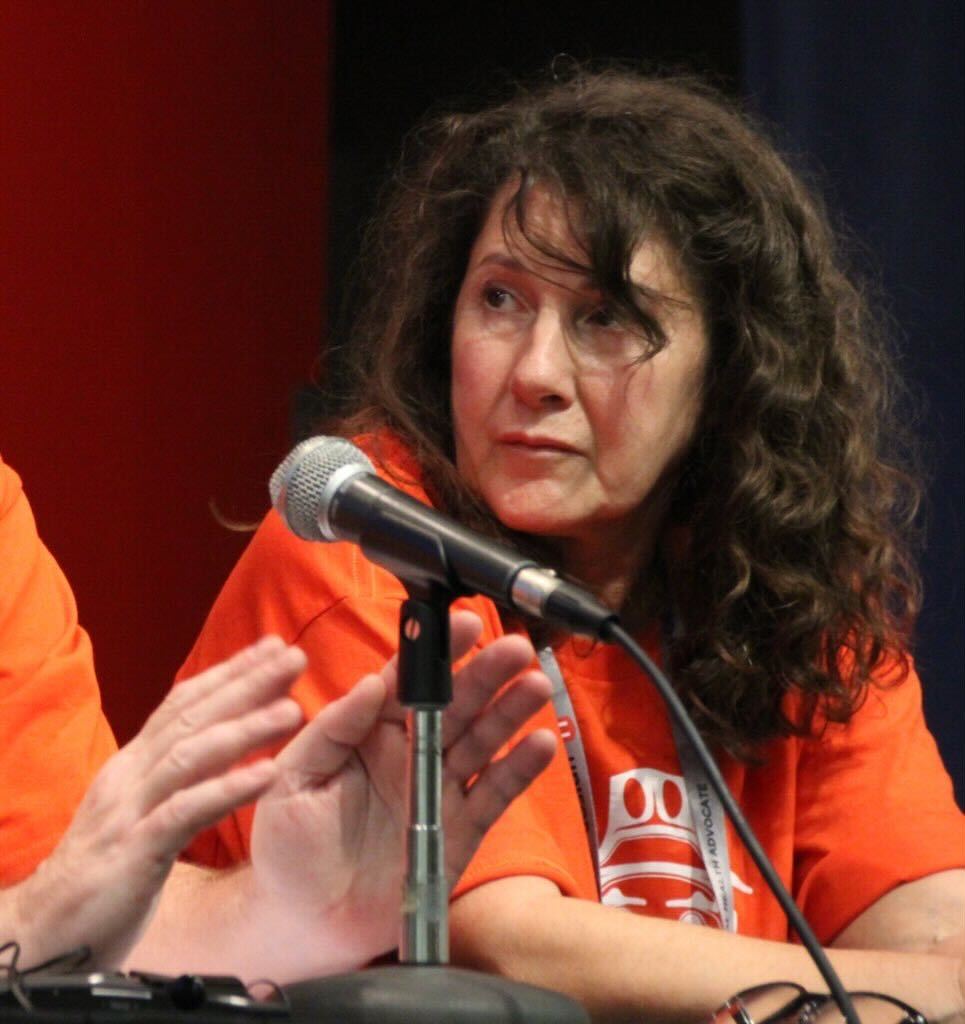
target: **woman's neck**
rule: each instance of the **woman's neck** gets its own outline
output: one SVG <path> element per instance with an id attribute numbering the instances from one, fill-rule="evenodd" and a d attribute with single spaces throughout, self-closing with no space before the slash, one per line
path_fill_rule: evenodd
<path id="1" fill-rule="evenodd" d="M 562 565 L 566 573 L 585 584 L 608 607 L 635 618 L 650 604 L 646 597 L 659 589 L 649 577 L 649 568 L 654 562 L 657 532 L 655 528 L 647 528 L 645 523 L 631 532 L 601 529 L 590 537 L 561 540 L 560 547 Z M 627 626 L 640 624 L 624 621 Z"/>

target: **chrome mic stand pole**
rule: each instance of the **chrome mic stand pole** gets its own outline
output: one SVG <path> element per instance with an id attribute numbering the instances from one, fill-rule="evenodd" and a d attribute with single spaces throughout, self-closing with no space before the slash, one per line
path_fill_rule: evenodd
<path id="1" fill-rule="evenodd" d="M 448 614 L 451 594 L 431 584 L 418 597 L 412 592 L 401 608 L 398 684 L 400 702 L 408 709 L 410 727 L 408 773 L 408 822 L 406 840 L 406 862 L 399 957 L 402 964 L 443 965 L 449 962 L 448 923 L 449 882 L 446 873 L 442 804 L 443 737 L 442 711 L 451 699 Z"/>

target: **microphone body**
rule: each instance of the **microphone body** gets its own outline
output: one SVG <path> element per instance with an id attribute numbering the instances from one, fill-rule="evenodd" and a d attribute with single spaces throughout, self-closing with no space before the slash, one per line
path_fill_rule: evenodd
<path id="1" fill-rule="evenodd" d="M 458 594 L 481 594 L 506 607 L 544 620 L 569 631 L 601 638 L 605 624 L 617 618 L 613 612 L 584 590 L 565 581 L 506 546 L 483 537 L 415 499 L 377 476 L 368 458 L 355 446 L 341 438 L 313 437 L 296 447 L 273 474 L 270 487 L 274 506 L 291 530 L 306 540 L 345 540 L 357 543 L 368 558 L 410 584 L 439 584 Z"/>

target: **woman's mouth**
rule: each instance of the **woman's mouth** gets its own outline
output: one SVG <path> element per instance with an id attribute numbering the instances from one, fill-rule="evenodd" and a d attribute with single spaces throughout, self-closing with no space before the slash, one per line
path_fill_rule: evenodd
<path id="1" fill-rule="evenodd" d="M 563 440 L 555 437 L 517 432 L 509 432 L 499 436 L 498 443 L 523 453 L 539 454 L 543 453 L 552 454 L 571 454 L 576 452 L 575 447 Z"/>

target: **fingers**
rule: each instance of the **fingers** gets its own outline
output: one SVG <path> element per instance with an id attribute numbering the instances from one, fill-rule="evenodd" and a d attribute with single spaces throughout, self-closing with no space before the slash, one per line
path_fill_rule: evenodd
<path id="1" fill-rule="evenodd" d="M 223 772 L 245 756 L 290 734 L 301 722 L 301 712 L 296 703 L 283 695 L 304 667 L 306 659 L 300 650 L 285 646 L 278 638 L 267 638 L 224 663 L 177 687 L 126 751 L 127 757 L 136 759 L 140 773 L 139 802 L 141 813 L 146 813 L 177 791 Z"/>
<path id="2" fill-rule="evenodd" d="M 532 672 L 519 681 L 482 716 L 480 712 L 502 686 L 528 666 L 534 657 L 532 646 L 523 636 L 501 637 L 479 652 L 455 676 L 455 698 L 443 717 L 446 747 L 454 747 L 447 758 L 448 770 L 458 775 L 460 784 L 479 771 L 550 695 L 550 683 L 540 672 Z M 286 774 L 294 770 L 303 781 L 306 774 L 323 781 L 336 774 L 356 749 L 364 743 L 377 723 L 403 722 L 406 714 L 395 698 L 396 658 L 388 660 L 380 674 L 364 677 L 345 696 L 327 705 L 278 755 L 277 761 Z M 450 618 L 451 655 L 456 660 L 468 652 L 479 637 L 483 625 L 477 615 L 468 611 L 454 611 Z"/>
<path id="3" fill-rule="evenodd" d="M 539 729 L 525 737 L 504 757 L 492 763 L 480 776 L 469 791 L 465 810 L 471 819 L 482 832 L 489 828 L 506 808 L 550 763 L 555 753 L 557 741 L 555 734 L 550 729 Z"/>
<path id="4" fill-rule="evenodd" d="M 368 735 L 377 720 L 386 696 L 385 683 L 379 676 L 369 675 L 360 680 L 346 695 L 326 706 L 317 718 L 323 723 L 326 738 L 333 743 L 344 746 L 357 747 Z"/>
<path id="5" fill-rule="evenodd" d="M 307 663 L 301 650 L 287 646 L 278 636 L 267 636 L 225 661 L 220 663 L 192 678 L 177 684 L 162 704 L 151 716 L 139 735 L 139 740 L 150 741 L 166 731 L 168 741 L 172 727 L 184 734 L 191 734 L 212 723 L 232 717 L 252 709 L 284 694 Z"/>
<path id="6" fill-rule="evenodd" d="M 397 657 L 392 657 L 384 666 L 379 674 L 364 677 L 346 695 L 327 705 L 286 747 L 278 756 L 278 763 L 284 769 L 325 779 L 338 772 L 355 749 L 365 741 L 378 721 L 403 723 L 406 714 L 395 698 L 397 682 Z M 478 616 L 468 611 L 454 611 L 450 617 L 450 648 L 453 659 L 458 659 L 470 650 L 481 632 L 482 624 Z M 456 714 L 453 735 L 461 734 L 476 710 L 485 704 L 491 695 L 509 676 L 498 675 L 498 680 L 479 698 L 475 697 L 463 702 Z M 487 663 L 499 664 L 500 656 L 498 650 L 495 656 L 489 655 L 479 671 L 485 673 Z M 525 666 L 529 659 L 524 657 L 519 667 Z"/>
<path id="7" fill-rule="evenodd" d="M 534 657 L 533 648 L 528 639 L 520 635 L 508 635 L 496 639 L 473 657 L 454 677 L 453 699 L 444 716 L 444 745 L 448 747 L 469 728 L 480 712 L 503 685 L 530 665 Z M 548 698 L 551 689 L 546 689 L 544 700 Z"/>
<path id="8" fill-rule="evenodd" d="M 470 651 L 482 631 L 482 620 L 473 612 L 464 609 L 450 611 L 450 653 L 452 661 L 457 661 Z M 402 722 L 405 717 L 405 710 L 397 701 L 398 681 L 398 660 L 397 655 L 389 659 L 383 667 L 380 673 L 386 687 L 388 698 L 383 709 L 383 719 Z"/>
<path id="9" fill-rule="evenodd" d="M 481 713 L 471 721 L 460 736 L 449 746 L 446 756 L 446 772 L 462 785 L 478 772 L 482 771 L 495 755 L 530 717 L 537 712 L 551 695 L 551 683 L 543 673 L 533 670 L 522 675 Z"/>
<path id="10" fill-rule="evenodd" d="M 452 660 L 457 661 L 469 651 L 478 638 L 482 631 L 482 620 L 474 613 L 467 610 L 453 610 L 450 614 L 450 648 Z"/>
<path id="11" fill-rule="evenodd" d="M 278 768 L 273 760 L 263 759 L 251 764 L 240 767 L 221 775 L 175 791 L 170 797 L 159 804 L 138 826 L 139 838 L 144 856 L 155 862 L 172 861 L 195 834 L 218 821 L 235 808 L 258 799 L 273 785 L 278 775 Z"/>
<path id="12" fill-rule="evenodd" d="M 366 739 L 378 720 L 386 699 L 386 682 L 382 675 L 369 675 L 360 680 L 347 694 L 324 707 L 319 713 L 285 748 L 276 759 L 281 768 L 326 779 L 338 771 L 356 748 Z"/>
<path id="13" fill-rule="evenodd" d="M 509 805 L 551 763 L 556 747 L 556 737 L 550 729 L 539 729 L 525 737 L 505 756 L 487 766 L 464 797 L 461 790 L 449 789 L 444 796 L 447 828 L 447 871 L 454 885 L 487 831 Z"/>
<path id="14" fill-rule="evenodd" d="M 248 755 L 290 735 L 302 722 L 301 709 L 292 699 L 283 698 L 239 717 L 209 726 L 198 734 L 180 739 L 161 757 L 142 779 L 142 810 L 146 811 L 166 799 L 177 790 L 225 772 Z"/>
<path id="15" fill-rule="evenodd" d="M 463 671 L 460 685 L 465 696 L 462 711 L 466 717 L 452 724 L 460 733 L 447 751 L 445 765 L 444 811 L 448 827 L 447 866 L 450 879 L 457 880 L 489 827 L 551 761 L 556 748 L 556 735 L 548 729 L 539 729 L 520 740 L 509 753 L 496 762 L 491 759 L 551 696 L 551 682 L 543 673 L 533 669 L 522 674 L 480 713 L 473 716 L 473 708 L 487 700 L 491 692 L 500 686 L 505 677 L 519 672 L 519 663 L 532 657 L 532 647 L 520 637 L 505 637 L 486 648 Z M 473 776 L 478 776 L 467 792 L 465 786 Z"/>

